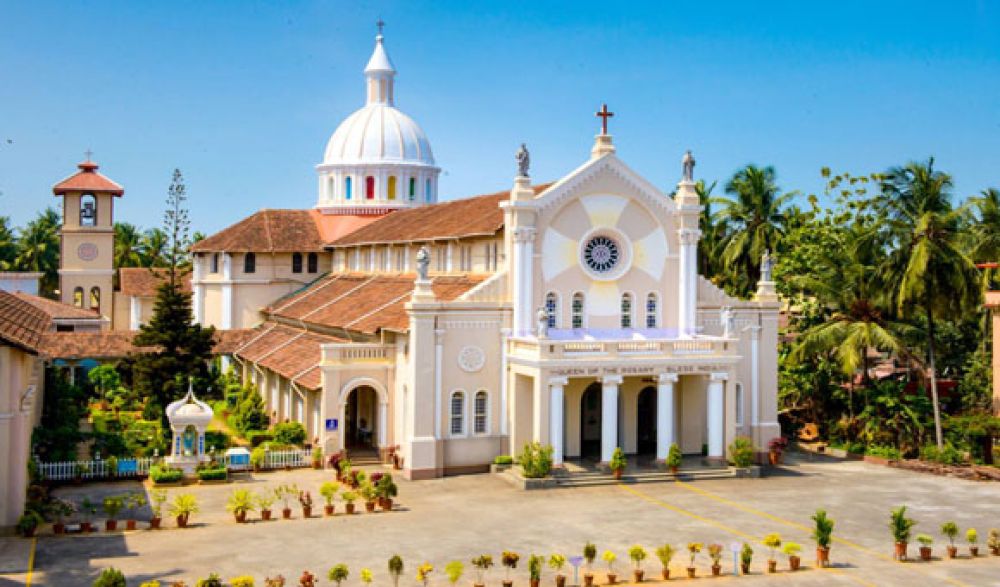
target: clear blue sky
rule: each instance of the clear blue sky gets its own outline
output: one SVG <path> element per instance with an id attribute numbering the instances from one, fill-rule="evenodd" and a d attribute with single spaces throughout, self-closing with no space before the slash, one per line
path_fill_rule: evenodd
<path id="1" fill-rule="evenodd" d="M 71 172 L 89 147 L 105 173 L 127 187 L 116 219 L 158 226 L 172 169 L 180 166 L 187 178 L 194 228 L 213 232 L 260 208 L 311 207 L 315 202 L 315 166 L 336 124 L 363 103 L 362 69 L 372 49 L 376 17 L 386 20 L 386 45 L 398 69 L 397 105 L 424 126 L 442 168 L 441 196 L 448 199 L 509 188 L 515 169 L 513 154 L 521 140 L 532 150 L 533 176 L 540 180 L 560 177 L 586 159 L 598 123 L 592 114 L 603 100 L 617 113 L 611 125 L 620 157 L 665 190 L 678 180 L 683 149 L 695 150 L 698 177 L 723 180 L 747 162 L 775 165 L 783 188 L 820 191 L 819 167 L 863 173 L 935 155 L 939 166 L 955 175 L 959 197 L 1000 182 L 1000 1 L 923 2 L 726 2 L 710 7 L 704 2 L 490 2 L 450 1 L 334 2 L 112 1 L 64 2 L 0 0 L 0 212 L 20 224 L 54 201 L 49 187 Z"/>

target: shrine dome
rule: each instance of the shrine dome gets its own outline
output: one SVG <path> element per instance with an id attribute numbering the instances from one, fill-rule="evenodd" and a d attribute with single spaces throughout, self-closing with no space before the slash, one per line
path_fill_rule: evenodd
<path id="1" fill-rule="evenodd" d="M 366 104 L 346 118 L 337 128 L 327 143 L 322 163 L 316 166 L 319 177 L 319 196 L 316 208 L 327 214 L 382 214 L 396 209 L 413 207 L 436 201 L 439 169 L 436 165 L 428 138 L 419 125 L 395 106 L 394 85 L 396 70 L 385 49 L 380 21 L 373 52 L 364 71 L 366 82 Z"/>
<path id="2" fill-rule="evenodd" d="M 181 426 L 194 425 L 197 427 L 202 428 L 208 424 L 213 419 L 213 411 L 211 407 L 204 402 L 197 399 L 190 387 L 187 393 L 183 398 L 168 405 L 165 411 L 166 415 L 172 426 Z"/>

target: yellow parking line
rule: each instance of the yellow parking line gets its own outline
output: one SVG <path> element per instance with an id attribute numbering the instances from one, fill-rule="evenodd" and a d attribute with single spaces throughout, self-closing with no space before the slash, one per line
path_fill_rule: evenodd
<path id="1" fill-rule="evenodd" d="M 31 543 L 25 587 L 31 587 L 36 548 L 37 541 L 37 537 L 33 537 Z"/>

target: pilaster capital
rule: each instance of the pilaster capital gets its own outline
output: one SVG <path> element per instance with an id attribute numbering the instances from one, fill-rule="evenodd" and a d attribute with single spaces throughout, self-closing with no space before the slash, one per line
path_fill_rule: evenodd
<path id="1" fill-rule="evenodd" d="M 435 344 L 439 346 L 443 344 L 445 330 L 440 328 L 434 329 L 435 339 Z"/>
<path id="2" fill-rule="evenodd" d="M 623 382 L 623 378 L 621 375 L 613 374 L 606 374 L 601 377 L 602 385 L 605 386 L 620 386 Z"/>
<path id="3" fill-rule="evenodd" d="M 531 242 L 534 240 L 536 233 L 536 227 L 528 226 L 517 227 L 513 232 L 514 240 L 518 243 Z"/>
<path id="4" fill-rule="evenodd" d="M 674 384 L 678 382 L 679 378 L 679 373 L 662 373 L 658 375 L 658 384 Z"/>
<path id="5" fill-rule="evenodd" d="M 751 340 L 758 341 L 760 337 L 761 327 L 760 325 L 752 324 L 744 328 L 744 332 L 750 332 Z"/>
<path id="6" fill-rule="evenodd" d="M 716 372 L 710 374 L 709 379 L 712 382 L 724 382 L 729 378 L 729 374 L 725 372 Z"/>
<path id="7" fill-rule="evenodd" d="M 548 380 L 548 384 L 550 388 L 558 387 L 560 388 L 565 387 L 568 383 L 568 377 L 563 376 L 561 377 L 550 377 Z"/>
<path id="8" fill-rule="evenodd" d="M 678 230 L 679 239 L 682 245 L 692 245 L 697 244 L 702 234 L 699 229 L 691 228 L 683 228 Z"/>

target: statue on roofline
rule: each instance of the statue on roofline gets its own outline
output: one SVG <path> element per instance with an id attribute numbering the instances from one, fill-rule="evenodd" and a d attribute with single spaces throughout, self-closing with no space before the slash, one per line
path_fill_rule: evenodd
<path id="1" fill-rule="evenodd" d="M 518 166 L 518 177 L 529 177 L 530 155 L 526 147 L 525 143 L 522 143 L 515 156 Z"/>
<path id="2" fill-rule="evenodd" d="M 539 338 L 543 338 L 547 337 L 549 324 L 549 316 L 547 311 L 544 307 L 540 307 L 536 315 L 537 319 L 537 335 Z"/>
<path id="3" fill-rule="evenodd" d="M 428 274 L 430 259 L 430 255 L 426 247 L 422 246 L 418 251 L 416 256 L 418 280 L 425 281 L 428 279 Z"/>
<path id="4" fill-rule="evenodd" d="M 766 248 L 761 260 L 761 267 L 760 269 L 761 281 L 767 282 L 771 282 L 773 277 L 773 270 L 774 262 L 771 256 L 769 249 Z"/>
<path id="5" fill-rule="evenodd" d="M 691 150 L 687 150 L 682 159 L 682 181 L 687 182 L 694 182 L 693 177 L 695 164 L 695 160 L 692 154 Z"/>

